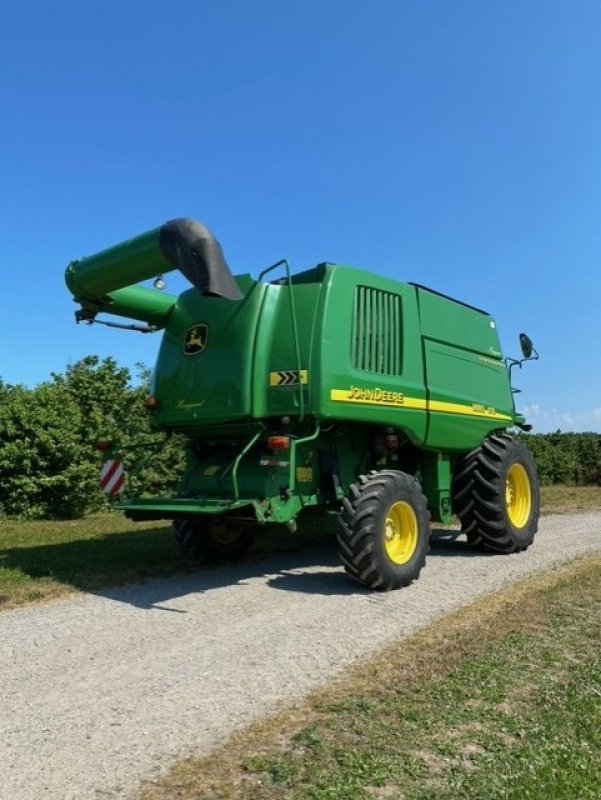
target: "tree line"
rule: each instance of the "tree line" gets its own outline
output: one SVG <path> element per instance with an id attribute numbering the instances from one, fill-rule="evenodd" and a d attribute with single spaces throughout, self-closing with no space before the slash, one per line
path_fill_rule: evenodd
<path id="1" fill-rule="evenodd" d="M 601 434 L 593 433 L 564 433 L 558 431 L 547 434 L 529 434 L 524 438 L 534 456 L 541 484 L 546 485 L 558 484 L 571 485 L 601 485 Z"/>
<path id="2" fill-rule="evenodd" d="M 112 359 L 88 356 L 33 389 L 0 382 L 0 515 L 10 517 L 75 519 L 104 507 L 108 504 L 99 489 L 99 471 L 103 455 L 97 449 L 98 442 L 111 441 L 129 473 L 132 491 L 166 496 L 175 492 L 184 466 L 184 443 L 182 438 L 151 431 L 146 405 L 150 375 L 148 370 L 141 365 L 136 376 Z M 593 433 L 558 433 L 523 435 L 534 456 L 542 484 L 601 485 L 601 435 Z M 148 464 L 139 464 L 150 454 Z"/>

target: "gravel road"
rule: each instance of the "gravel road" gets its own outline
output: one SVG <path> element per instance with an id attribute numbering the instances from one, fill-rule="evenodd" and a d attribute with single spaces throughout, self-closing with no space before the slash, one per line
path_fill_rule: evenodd
<path id="1" fill-rule="evenodd" d="M 437 543 L 417 584 L 390 594 L 372 594 L 347 580 L 330 547 L 268 558 L 135 586 L 114 589 L 0 613 L 0 800 L 94 800 L 131 797 L 142 780 L 152 780 L 183 755 L 204 753 L 233 730 L 274 709 L 280 703 L 296 699 L 355 661 L 406 635 L 436 617 L 529 574 L 546 569 L 578 555 L 601 550 L 601 513 L 543 518 L 535 544 L 528 552 L 511 556 L 489 556 L 471 553 L 461 541 Z"/>

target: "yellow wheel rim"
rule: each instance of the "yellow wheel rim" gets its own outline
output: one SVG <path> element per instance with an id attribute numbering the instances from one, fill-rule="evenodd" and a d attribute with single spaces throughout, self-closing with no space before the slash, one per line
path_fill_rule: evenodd
<path id="1" fill-rule="evenodd" d="M 413 509 L 408 503 L 401 501 L 391 506 L 386 516 L 385 523 L 385 533 L 384 540 L 387 557 L 395 564 L 400 565 L 407 563 L 411 558 L 416 550 L 418 539 L 418 525 L 417 518 Z"/>
<path id="2" fill-rule="evenodd" d="M 532 504 L 532 497 L 530 480 L 526 470 L 521 464 L 515 463 L 509 468 L 506 479 L 506 492 L 505 496 L 507 515 L 512 525 L 516 528 L 523 528 L 527 523 L 531 514 Z"/>
<path id="3" fill-rule="evenodd" d="M 232 525 L 228 525 L 220 522 L 221 523 L 214 523 L 210 525 L 210 533 L 213 540 L 220 544 L 226 545 L 235 542 L 239 537 L 241 532 L 240 528 Z"/>

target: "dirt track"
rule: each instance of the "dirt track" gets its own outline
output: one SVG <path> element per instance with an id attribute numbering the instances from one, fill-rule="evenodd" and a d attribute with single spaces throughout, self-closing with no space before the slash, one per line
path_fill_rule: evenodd
<path id="1" fill-rule="evenodd" d="M 142 780 L 152 779 L 180 756 L 207 751 L 233 729 L 303 694 L 349 664 L 412 631 L 437 616 L 522 577 L 585 553 L 601 550 L 601 513 L 544 518 L 534 546 L 525 553 L 509 557 L 475 555 L 460 542 L 437 544 L 419 581 L 407 589 L 384 595 L 366 592 L 346 579 L 333 550 L 322 548 L 104 592 L 0 613 L 0 800 L 89 800 L 130 797 Z"/>

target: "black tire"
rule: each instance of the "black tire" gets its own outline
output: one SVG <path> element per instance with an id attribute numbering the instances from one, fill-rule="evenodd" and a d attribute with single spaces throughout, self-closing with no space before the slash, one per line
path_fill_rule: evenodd
<path id="1" fill-rule="evenodd" d="M 470 543 L 498 553 L 512 553 L 527 549 L 532 544 L 537 530 L 540 510 L 540 492 L 536 468 L 531 453 L 521 441 L 507 434 L 495 434 L 486 439 L 481 446 L 467 455 L 456 467 L 453 490 L 454 509 L 461 522 L 462 529 Z"/>
<path id="2" fill-rule="evenodd" d="M 358 482 L 351 485 L 348 495 L 344 500 L 340 519 L 341 529 L 337 537 L 341 559 L 348 575 L 360 583 L 371 588 L 383 591 L 393 590 L 407 585 L 417 578 L 424 564 L 429 547 L 430 531 L 430 517 L 424 496 L 415 478 L 405 473 L 393 471 L 382 471 L 359 477 Z"/>
<path id="3" fill-rule="evenodd" d="M 174 536 L 182 554 L 186 559 L 198 561 L 221 560 L 235 560 L 242 556 L 252 544 L 254 537 L 254 532 L 250 526 L 246 526 L 219 519 L 191 518 L 185 519 L 174 519 L 173 526 Z"/>
<path id="4" fill-rule="evenodd" d="M 477 448 L 466 455 L 457 465 L 455 469 L 453 484 L 453 509 L 461 523 L 461 528 L 466 537 L 469 544 L 474 547 L 483 548 L 483 541 L 478 529 L 478 519 L 469 514 L 474 505 L 473 490 L 474 483 L 473 471 L 480 448 Z"/>

